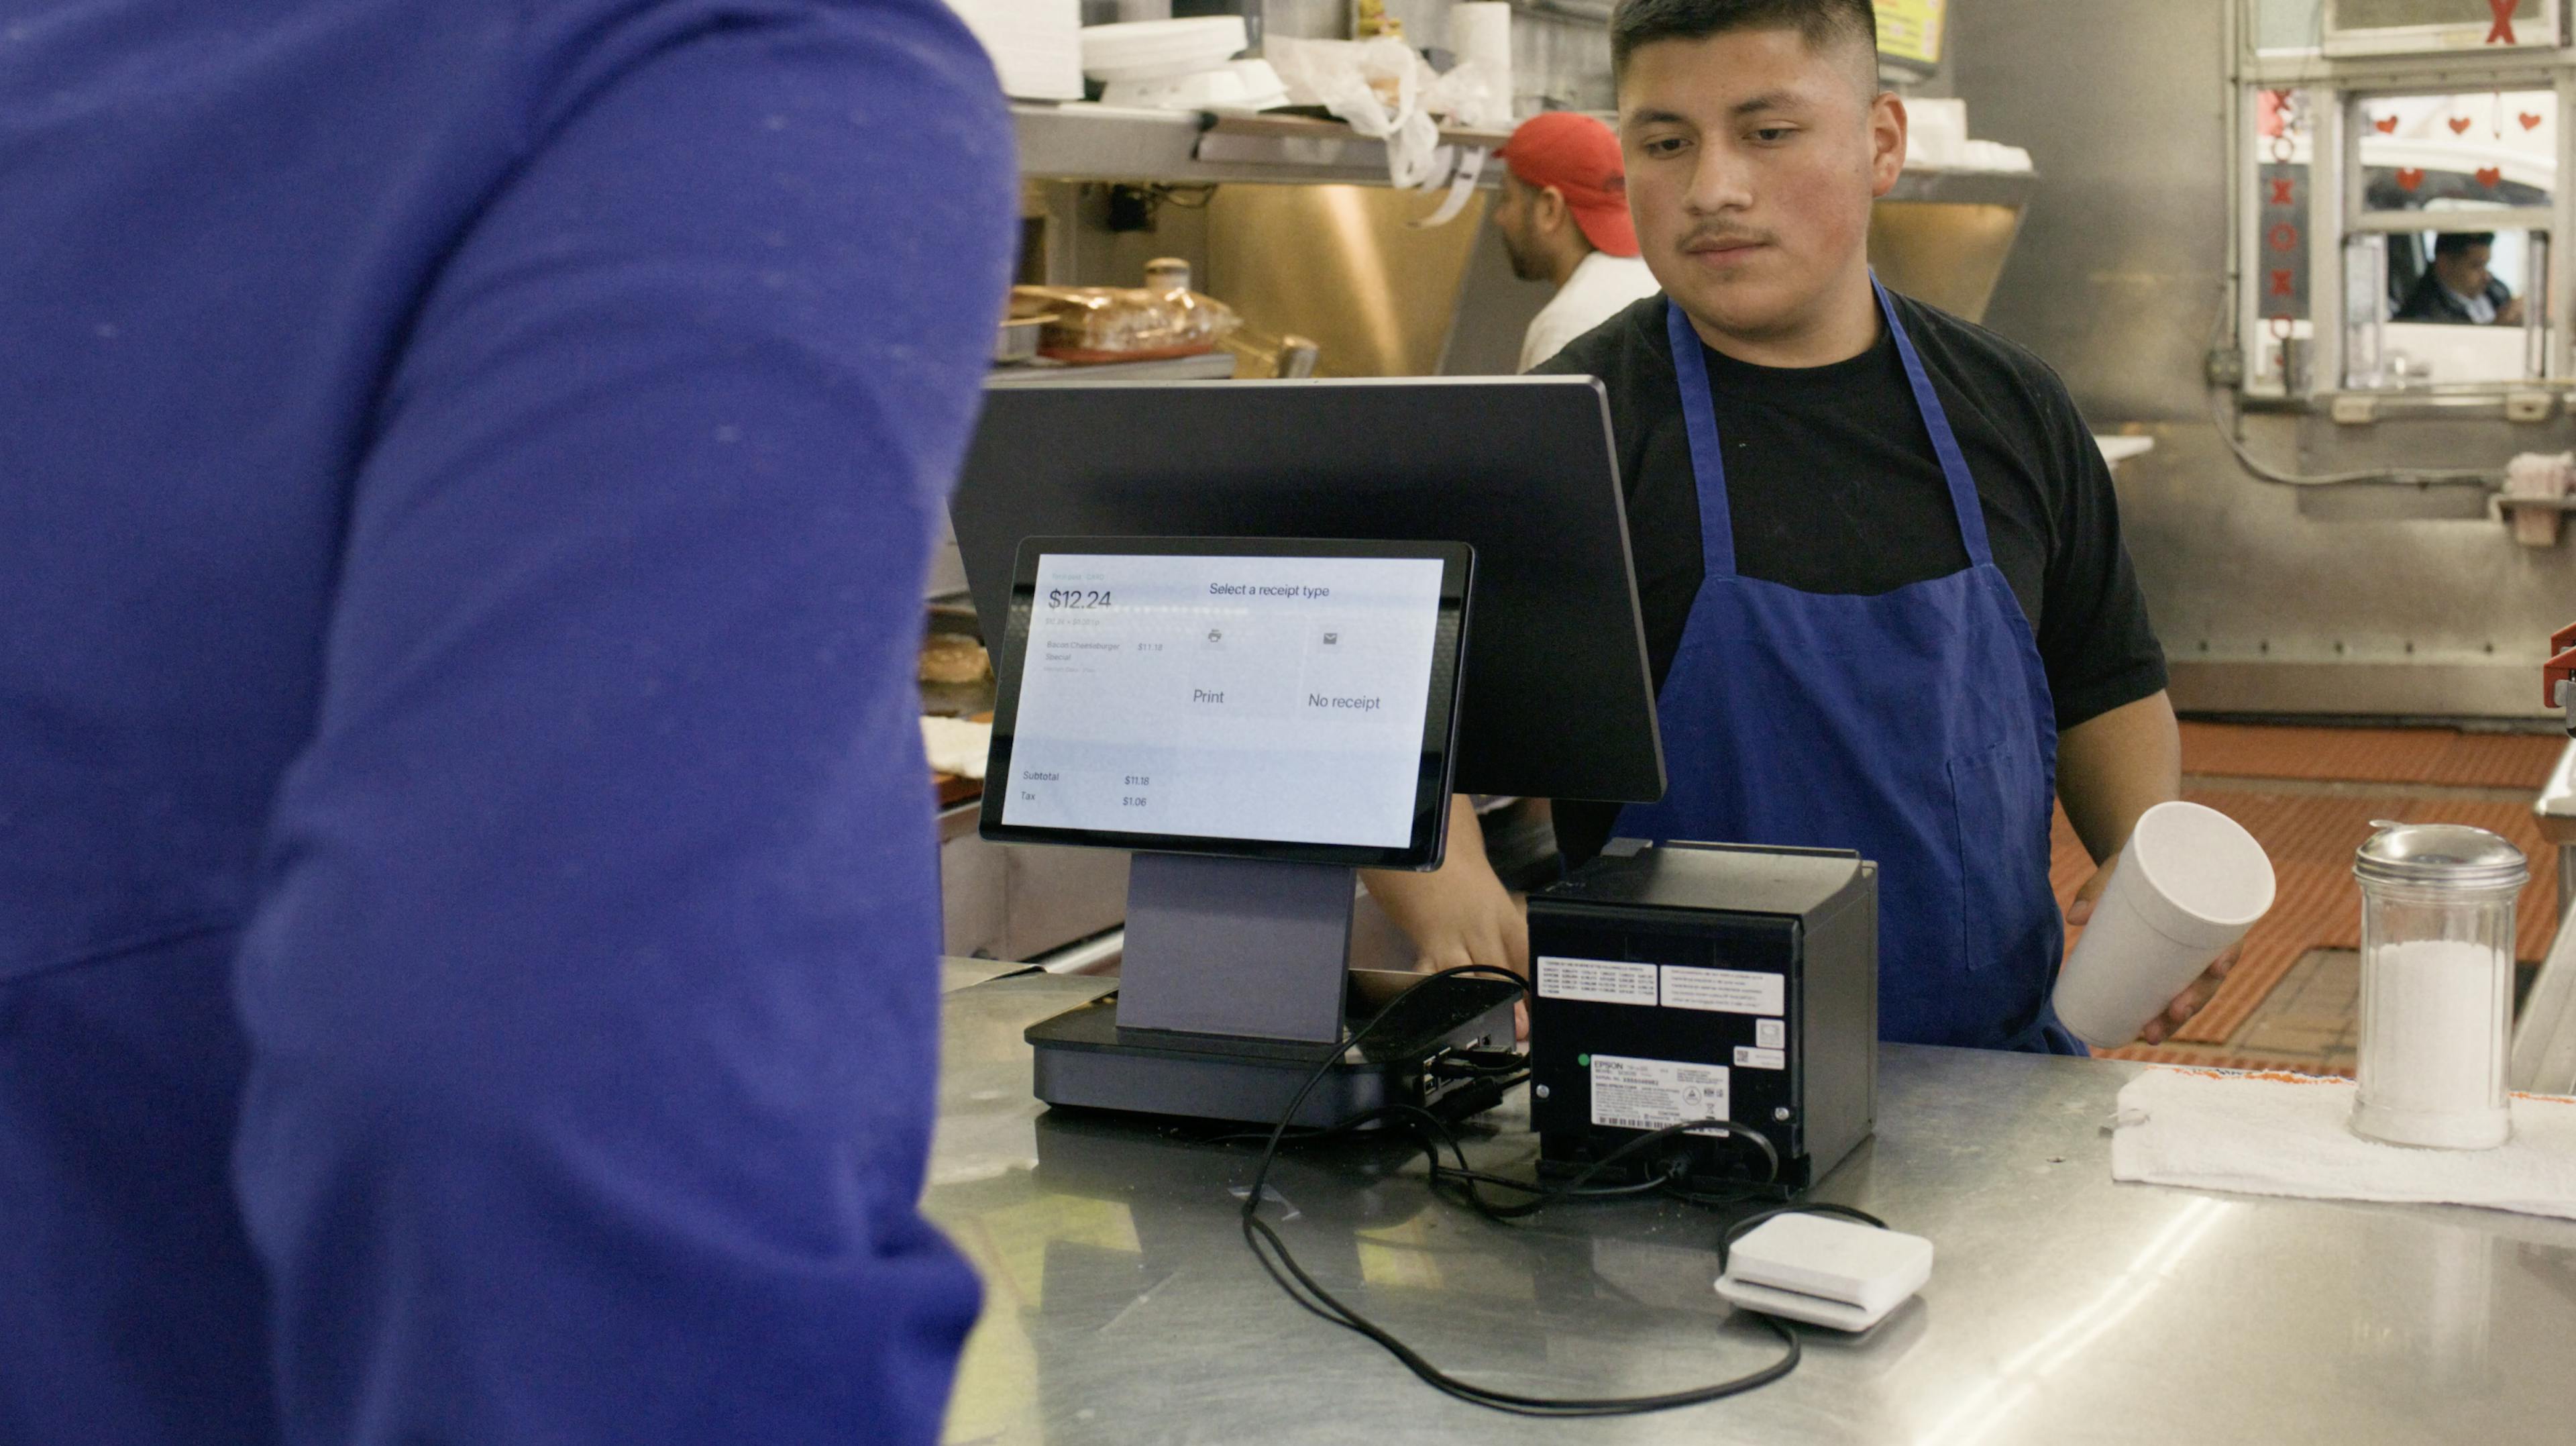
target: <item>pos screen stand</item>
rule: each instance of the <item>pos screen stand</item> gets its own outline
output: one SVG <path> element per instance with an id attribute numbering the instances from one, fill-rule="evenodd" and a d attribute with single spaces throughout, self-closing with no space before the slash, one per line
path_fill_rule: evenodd
<path id="1" fill-rule="evenodd" d="M 1129 1029 L 1326 1043 L 1340 1039 L 1345 1018 L 1344 980 L 1354 900 L 1355 871 L 1346 867 L 1141 853 L 1131 867 L 1125 950 L 1121 970 L 1121 1020 Z"/>
<path id="2" fill-rule="evenodd" d="M 1346 967 L 1359 867 L 1436 867 L 1444 845 L 1472 550 L 1461 545 L 1340 540 L 1029 538 L 1018 551 L 981 830 L 995 840 L 1135 848 L 1119 995 L 1033 1026 L 1037 1094 L 1051 1104 L 1245 1120 L 1277 1120 L 1325 1058 L 1366 1028 L 1361 1057 L 1346 1060 L 1310 1094 L 1298 1118 L 1326 1125 L 1359 1111 L 1422 1098 L 1425 1066 L 1449 1049 L 1511 1040 L 1510 983 L 1459 978 L 1407 999 L 1403 1016 L 1369 1025 L 1387 992 L 1357 991 Z"/>
<path id="3" fill-rule="evenodd" d="M 1046 1103 L 1265 1123 L 1278 1120 L 1330 1047 L 1369 1023 L 1415 976 L 1346 968 L 1356 879 L 1349 867 L 1139 853 L 1131 874 L 1126 949 L 1118 994 L 1040 1022 L 1027 1032 L 1035 1051 L 1034 1092 Z M 1294 1123 L 1319 1127 L 1383 1105 L 1424 1101 L 1423 1065 L 1448 1049 L 1509 1045 L 1513 1032 L 1511 985 L 1469 975 L 1407 998 L 1402 1019 L 1387 1019 L 1306 1097 Z"/>

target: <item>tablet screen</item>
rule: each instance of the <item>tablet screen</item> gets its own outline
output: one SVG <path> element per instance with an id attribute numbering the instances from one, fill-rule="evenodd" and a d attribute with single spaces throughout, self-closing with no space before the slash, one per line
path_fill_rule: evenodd
<path id="1" fill-rule="evenodd" d="M 996 723 L 997 769 L 986 786 L 999 792 L 1001 829 L 1407 852 L 1420 845 L 1426 778 L 1437 791 L 1453 716 L 1464 562 L 1427 546 L 1407 555 L 1347 555 L 1404 550 L 1385 544 L 1280 543 L 1168 540 L 1051 542 L 1021 559 L 1026 591 L 1016 596 L 1007 666 L 1016 661 L 1006 725 Z"/>

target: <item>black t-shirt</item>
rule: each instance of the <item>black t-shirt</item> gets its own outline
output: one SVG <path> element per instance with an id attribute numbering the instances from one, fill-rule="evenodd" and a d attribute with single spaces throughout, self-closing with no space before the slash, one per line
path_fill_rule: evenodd
<path id="1" fill-rule="evenodd" d="M 1895 304 L 1949 418 L 1979 493 L 1994 558 L 2033 626 L 2061 731 L 2165 688 L 2166 665 L 2124 546 L 2110 471 L 2058 376 L 2029 351 L 1935 308 L 1898 296 Z M 1875 594 L 1950 574 L 1969 566 L 1945 481 L 1886 327 L 1874 348 L 1850 360 L 1811 369 L 1773 369 L 1736 361 L 1703 346 L 1722 446 L 1738 570 L 1744 576 L 1823 594 Z M 1636 303 L 1570 344 L 1536 371 L 1596 376 L 1606 384 L 1627 508 L 1645 635 L 1658 688 L 1667 673 L 1704 574 L 1698 499 L 1661 296 Z M 1611 835 L 1617 806 L 1558 801 L 1559 842 L 1569 864 L 1590 859 Z"/>

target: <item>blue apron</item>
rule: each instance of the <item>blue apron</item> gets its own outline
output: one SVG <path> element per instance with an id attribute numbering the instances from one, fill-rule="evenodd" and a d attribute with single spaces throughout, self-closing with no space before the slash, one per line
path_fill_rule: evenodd
<path id="1" fill-rule="evenodd" d="M 1661 802 L 1623 809 L 1616 833 L 1660 842 L 1679 838 L 1856 850 L 1880 865 L 1880 1031 L 1885 1040 L 2082 1054 L 2047 1005 L 2064 938 L 2048 875 L 2056 741 L 2052 696 L 2027 618 L 1993 559 L 1975 486 L 1938 397 L 1885 289 L 1872 284 L 1945 478 L 1970 564 L 1965 571 L 1872 596 L 1814 594 L 1738 574 L 1723 459 L 1701 342 L 1678 306 L 1665 307 L 1700 504 L 1705 575 L 1657 703 L 1672 784 Z"/>

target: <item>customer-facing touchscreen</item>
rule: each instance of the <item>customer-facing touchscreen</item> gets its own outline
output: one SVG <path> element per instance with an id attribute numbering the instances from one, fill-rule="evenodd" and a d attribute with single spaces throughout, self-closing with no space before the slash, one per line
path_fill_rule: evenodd
<path id="1" fill-rule="evenodd" d="M 1414 839 L 1441 629 L 1444 563 L 1437 557 L 1183 555 L 1048 552 L 1037 559 L 1007 770 L 1000 820 L 1009 827 L 1404 849 Z"/>

